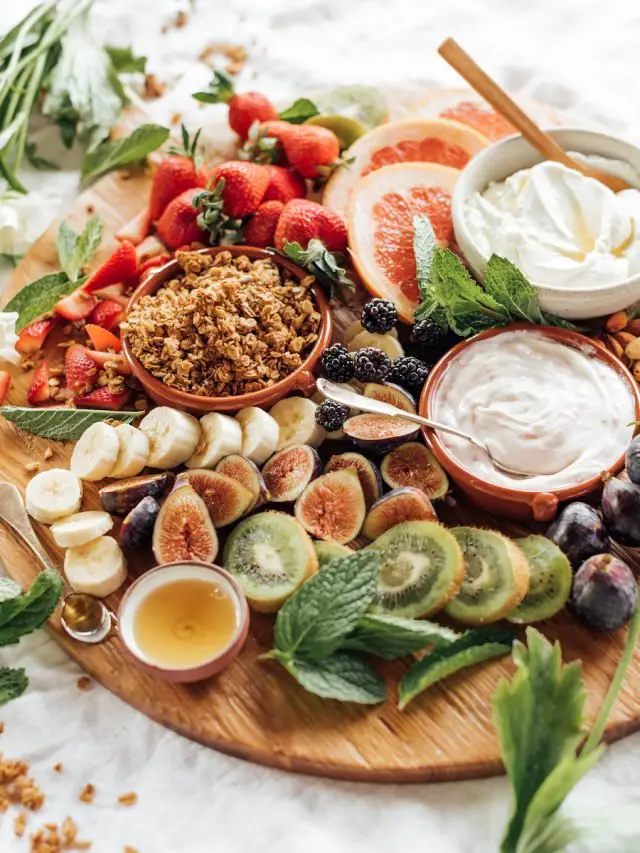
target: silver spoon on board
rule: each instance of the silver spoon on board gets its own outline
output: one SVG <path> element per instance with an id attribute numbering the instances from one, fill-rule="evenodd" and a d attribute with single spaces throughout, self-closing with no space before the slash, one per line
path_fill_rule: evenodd
<path id="1" fill-rule="evenodd" d="M 537 474 L 513 469 L 496 459 L 486 444 L 467 433 L 456 428 L 436 422 L 413 413 L 407 412 L 392 405 L 381 401 L 368 398 L 354 391 L 346 389 L 324 378 L 319 378 L 316 382 L 317 387 L 324 396 L 351 408 L 356 408 L 366 412 L 402 418 L 455 436 L 464 439 L 483 451 L 497 469 L 515 478 L 526 478 L 537 476 Z"/>
<path id="2" fill-rule="evenodd" d="M 88 594 L 74 592 L 63 579 L 64 596 L 62 604 L 61 623 L 64 630 L 71 638 L 87 644 L 95 644 L 103 642 L 109 635 L 116 621 L 116 617 L 101 600 Z M 6 523 L 22 540 L 31 550 L 44 568 L 57 570 L 42 547 L 32 526 L 18 489 L 10 483 L 0 481 L 0 520 Z"/>

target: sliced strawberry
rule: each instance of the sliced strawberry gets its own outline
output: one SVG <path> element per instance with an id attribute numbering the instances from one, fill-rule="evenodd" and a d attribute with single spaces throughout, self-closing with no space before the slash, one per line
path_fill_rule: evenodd
<path id="1" fill-rule="evenodd" d="M 49 378 L 49 370 L 47 362 L 43 361 L 36 370 L 33 376 L 27 395 L 28 403 L 32 405 L 45 402 L 50 399 Z"/>
<path id="2" fill-rule="evenodd" d="M 5 371 L 0 371 L 0 406 L 4 404 L 6 398 L 10 387 L 11 381 L 11 377 L 9 373 Z"/>
<path id="3" fill-rule="evenodd" d="M 108 364 L 112 365 L 116 372 L 121 375 L 132 375 L 132 370 L 122 353 L 118 354 L 107 352 L 86 349 L 85 352 L 94 363 L 103 369 Z"/>
<path id="4" fill-rule="evenodd" d="M 99 326 L 106 330 L 110 330 L 118 327 L 124 315 L 124 307 L 120 302 L 111 300 L 101 300 L 92 311 L 88 318 L 91 324 Z"/>
<path id="5" fill-rule="evenodd" d="M 105 262 L 92 274 L 84 285 L 84 289 L 89 293 L 113 284 L 125 281 L 133 276 L 137 268 L 137 257 L 135 248 L 130 241 L 124 240 Z"/>
<path id="6" fill-rule="evenodd" d="M 136 251 L 139 265 L 150 258 L 163 254 L 166 254 L 166 246 L 153 234 L 147 237 L 142 243 L 137 246 Z M 197 188 L 193 188 L 194 194 L 197 190 Z"/>
<path id="7" fill-rule="evenodd" d="M 70 321 L 77 321 L 87 318 L 96 306 L 97 302 L 96 298 L 91 294 L 87 293 L 84 288 L 79 288 L 59 301 L 53 309 L 56 314 Z"/>
<path id="8" fill-rule="evenodd" d="M 85 394 L 93 388 L 98 374 L 98 368 L 95 362 L 88 356 L 86 348 L 78 344 L 68 347 L 65 357 L 64 371 L 67 387 L 76 394 Z"/>
<path id="9" fill-rule="evenodd" d="M 23 328 L 19 335 L 18 341 L 15 346 L 16 350 L 22 354 L 33 354 L 41 349 L 47 337 L 57 322 L 55 318 L 49 318 L 35 321 Z"/>
<path id="10" fill-rule="evenodd" d="M 142 282 L 147 276 L 152 271 L 157 267 L 162 266 L 170 261 L 170 256 L 166 254 L 162 254 L 148 259 L 139 266 L 137 273 L 139 281 Z"/>
<path id="11" fill-rule="evenodd" d="M 116 352 L 122 351 L 122 344 L 119 338 L 111 332 L 95 324 L 86 324 L 86 331 L 95 349 L 99 351 L 105 351 L 110 349 Z"/>
<path id="12" fill-rule="evenodd" d="M 115 238 L 120 241 L 128 240 L 135 246 L 141 243 L 149 233 L 150 222 L 148 210 L 146 208 L 128 222 L 115 234 Z"/>
<path id="13" fill-rule="evenodd" d="M 94 296 L 100 299 L 112 299 L 116 300 L 119 297 L 123 296 L 125 292 L 125 284 L 121 282 L 93 291 Z"/>
<path id="14" fill-rule="evenodd" d="M 117 393 L 110 391 L 106 386 L 93 391 L 86 395 L 75 399 L 76 406 L 83 408 L 92 408 L 112 410 L 118 410 L 129 401 L 133 393 L 129 388 Z"/>

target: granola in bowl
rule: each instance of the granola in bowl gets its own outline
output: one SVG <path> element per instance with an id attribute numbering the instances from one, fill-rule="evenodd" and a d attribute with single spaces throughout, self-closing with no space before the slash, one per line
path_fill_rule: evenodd
<path id="1" fill-rule="evenodd" d="M 308 275 L 299 282 L 270 258 L 251 259 L 245 255 L 223 251 L 213 255 L 192 251 L 177 251 L 176 260 L 183 273 L 164 284 L 155 292 L 143 296 L 134 304 L 121 328 L 126 337 L 132 355 L 157 379 L 170 388 L 199 396 L 226 397 L 248 394 L 270 388 L 301 367 L 318 338 L 321 319 L 312 289 L 315 279 Z"/>

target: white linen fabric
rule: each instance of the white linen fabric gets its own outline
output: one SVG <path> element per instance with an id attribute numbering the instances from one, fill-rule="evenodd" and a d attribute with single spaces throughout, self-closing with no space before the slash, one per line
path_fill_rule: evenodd
<path id="1" fill-rule="evenodd" d="M 81 673 L 44 631 L 0 652 L 0 664 L 26 666 L 31 684 L 25 696 L 0 710 L 5 729 L 0 738 L 0 750 L 5 756 L 25 759 L 47 796 L 44 810 L 29 817 L 29 830 L 71 814 L 96 853 L 121 853 L 127 844 L 142 853 L 323 853 L 379 853 L 409 849 L 449 853 L 495 853 L 509 809 L 507 782 L 501 778 L 463 783 L 399 786 L 351 784 L 289 774 L 245 763 L 196 745 L 149 721 L 98 685 L 83 693 L 75 686 Z M 211 40 L 247 44 L 251 60 L 237 81 L 240 89 L 253 86 L 285 101 L 315 88 L 352 82 L 421 89 L 434 85 L 458 86 L 460 82 L 434 51 L 439 41 L 452 34 L 509 89 L 574 113 L 639 141 L 638 58 L 640 15 L 637 4 L 623 0 L 558 0 L 536 3 L 507 0 L 430 2 L 370 0 L 269 0 L 229 0 L 225 3 L 160 0 L 95 0 L 94 18 L 97 31 L 108 43 L 132 44 L 136 52 L 148 55 L 150 68 L 169 86 L 165 96 L 147 105 L 155 119 L 166 122 L 178 111 L 192 129 L 206 120 L 210 136 L 224 125 L 225 107 L 199 107 L 188 95 L 208 82 L 211 71 L 196 59 L 201 49 Z M 637 804 L 640 796 L 640 734 L 615 745 L 570 797 L 569 810 L 580 818 L 604 810 L 611 818 L 622 804 Z M 55 129 L 36 130 L 39 152 L 64 166 L 60 172 L 27 174 L 27 184 L 59 199 L 59 211 L 78 193 L 77 155 L 63 153 Z M 27 839 L 14 838 L 12 809 L 0 818 L 0 850 L 6 853 L 28 849 Z M 33 5 L 32 1 L 0 2 L 0 33 L 6 30 Z M 607 852 L 640 850 L 639 840 L 615 843 L 607 836 L 575 850 Z M 189 13 L 188 26 L 161 34 L 161 29 L 181 7 Z M 77 797 L 88 781 L 97 787 L 93 805 L 85 805 Z M 118 796 L 135 790 L 138 803 L 129 809 L 117 803 Z M 56 761 L 65 765 L 62 774 L 52 771 Z M 0 283 L 5 283 L 10 270 L 2 267 Z"/>

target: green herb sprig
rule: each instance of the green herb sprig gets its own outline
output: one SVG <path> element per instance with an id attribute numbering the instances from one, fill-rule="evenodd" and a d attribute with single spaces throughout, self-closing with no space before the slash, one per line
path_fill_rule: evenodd
<path id="1" fill-rule="evenodd" d="M 2 406 L 0 410 L 0 415 L 20 428 L 31 434 L 54 440 L 78 440 L 87 428 L 94 423 L 108 420 L 112 420 L 129 424 L 141 416 L 142 412 L 134 411 L 116 411 L 93 409 L 72 409 L 68 407 L 41 409 L 26 407 Z"/>

